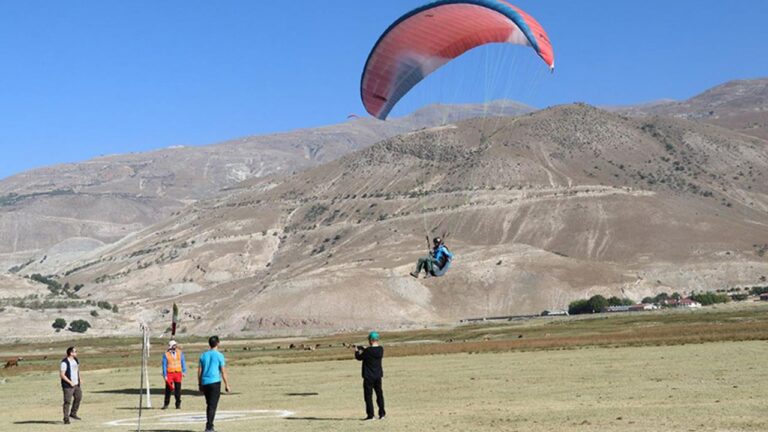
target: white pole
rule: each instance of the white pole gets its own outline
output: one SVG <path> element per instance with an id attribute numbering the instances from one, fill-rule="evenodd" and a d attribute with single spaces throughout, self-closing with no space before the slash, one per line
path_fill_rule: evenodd
<path id="1" fill-rule="evenodd" d="M 146 327 L 141 323 L 140 327 L 142 331 L 142 348 L 141 352 L 142 357 L 140 378 L 139 399 L 138 413 L 137 428 L 137 432 L 141 432 L 141 418 L 143 401 L 144 389 L 144 379 L 145 369 L 146 361 L 145 363 L 146 351 Z"/>
<path id="2" fill-rule="evenodd" d="M 151 399 L 150 395 L 151 395 L 149 380 L 148 363 L 148 359 L 150 355 L 150 332 L 148 328 L 145 333 L 145 342 L 146 356 L 144 356 L 144 372 L 145 380 L 147 408 L 152 408 Z"/>

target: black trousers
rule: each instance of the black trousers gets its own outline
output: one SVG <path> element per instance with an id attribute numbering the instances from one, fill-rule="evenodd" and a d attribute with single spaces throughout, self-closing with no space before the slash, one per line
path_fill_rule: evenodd
<path id="1" fill-rule="evenodd" d="M 214 420 L 217 408 L 221 393 L 221 382 L 219 382 L 201 386 L 206 400 L 206 416 L 207 414 L 206 430 L 210 430 L 214 429 Z"/>
<path id="2" fill-rule="evenodd" d="M 364 379 L 363 385 L 364 391 L 364 396 L 366 407 L 366 412 L 367 418 L 374 418 L 373 393 L 375 390 L 377 403 L 379 413 L 379 417 L 384 417 L 386 414 L 384 404 L 384 399 L 382 387 L 382 378 L 376 379 Z"/>
<path id="3" fill-rule="evenodd" d="M 173 392 L 175 399 L 175 404 L 177 408 L 181 406 L 181 382 L 175 382 Z M 164 406 L 169 406 L 172 391 L 170 387 L 166 381 L 164 402 Z"/>

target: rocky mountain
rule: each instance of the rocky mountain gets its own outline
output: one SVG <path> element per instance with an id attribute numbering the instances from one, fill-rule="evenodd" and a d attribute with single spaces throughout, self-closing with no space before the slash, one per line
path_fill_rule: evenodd
<path id="1" fill-rule="evenodd" d="M 568 105 L 513 118 L 474 119 L 400 135 L 319 166 L 283 178 L 269 177 L 245 181 L 214 197 L 198 201 L 161 222 L 94 251 L 80 263 L 55 269 L 61 282 L 82 286 L 80 298 L 118 303 L 125 320 L 107 331 L 132 330 L 139 319 L 161 324 L 169 320 L 169 305 L 176 301 L 184 312 L 184 332 L 268 334 L 378 327 L 389 328 L 458 320 L 466 317 L 537 313 L 544 309 L 565 307 L 570 301 L 594 294 L 627 296 L 636 300 L 663 291 L 711 290 L 758 283 L 768 275 L 768 184 L 768 142 L 705 123 L 670 117 L 632 118 L 583 105 Z M 446 277 L 418 280 L 408 276 L 417 257 L 425 253 L 425 235 L 444 235 L 457 258 Z"/>
<path id="2" fill-rule="evenodd" d="M 708 90 L 703 93 L 683 102 L 665 101 L 650 104 L 619 108 L 618 111 L 631 115 L 664 115 L 703 121 L 764 139 L 768 139 L 768 78 L 732 81 Z"/>
<path id="3" fill-rule="evenodd" d="M 0 181 L 0 269 L 20 269 L 32 265 L 27 271 L 46 272 L 60 261 L 77 259 L 81 254 L 102 245 L 111 243 L 167 217 L 196 200 L 214 195 L 221 189 L 254 177 L 289 173 L 327 162 L 386 138 L 424 127 L 481 115 L 516 115 L 532 111 L 529 106 L 501 101 L 484 105 L 446 106 L 430 106 L 406 117 L 385 122 L 369 119 L 353 119 L 342 124 L 264 136 L 253 136 L 209 146 L 169 148 L 145 153 L 107 156 L 79 163 L 65 164 L 28 171 Z"/>

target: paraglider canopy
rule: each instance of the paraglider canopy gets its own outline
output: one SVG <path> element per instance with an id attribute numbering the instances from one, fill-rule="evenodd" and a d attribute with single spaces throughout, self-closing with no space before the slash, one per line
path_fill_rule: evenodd
<path id="1" fill-rule="evenodd" d="M 373 116 L 382 120 L 386 118 L 397 102 L 425 77 L 453 59 L 474 48 L 491 43 L 505 43 L 530 46 L 550 68 L 554 70 L 554 53 L 548 37 L 542 26 L 528 14 L 504 0 L 438 0 L 413 10 L 398 19 L 382 34 L 369 55 L 361 79 L 361 97 L 366 110 Z"/>

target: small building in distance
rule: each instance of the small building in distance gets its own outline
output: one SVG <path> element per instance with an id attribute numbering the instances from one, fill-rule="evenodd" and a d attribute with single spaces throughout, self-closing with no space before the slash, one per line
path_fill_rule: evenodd
<path id="1" fill-rule="evenodd" d="M 685 299 L 675 300 L 673 299 L 667 300 L 666 304 L 671 307 L 676 308 L 700 308 L 702 307 L 701 303 L 695 301 L 688 298 L 683 298 Z"/>
<path id="2" fill-rule="evenodd" d="M 659 308 L 660 307 L 654 304 L 644 303 L 639 303 L 641 304 L 637 304 L 629 306 L 629 310 L 634 312 L 639 311 L 645 311 L 658 310 Z"/>
<path id="3" fill-rule="evenodd" d="M 640 303 L 640 304 L 616 306 L 608 306 L 602 311 L 608 313 L 629 312 L 635 312 L 656 310 L 660 307 L 654 304 Z"/>
<path id="4" fill-rule="evenodd" d="M 567 310 L 544 310 L 541 314 L 541 316 L 568 316 L 569 314 Z"/>

